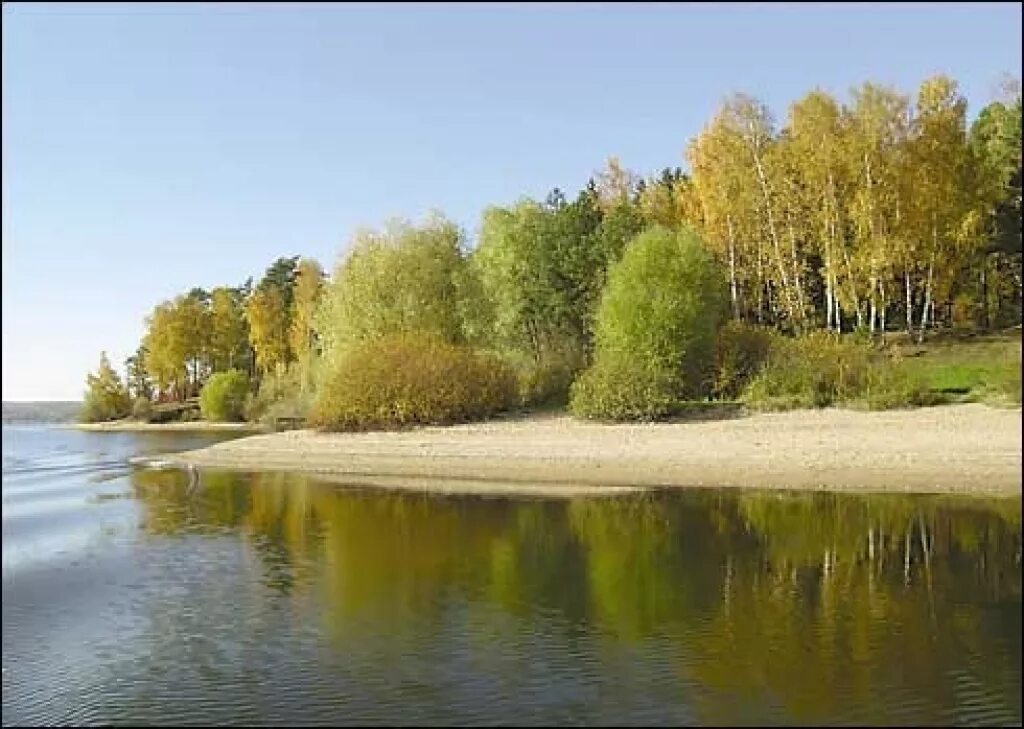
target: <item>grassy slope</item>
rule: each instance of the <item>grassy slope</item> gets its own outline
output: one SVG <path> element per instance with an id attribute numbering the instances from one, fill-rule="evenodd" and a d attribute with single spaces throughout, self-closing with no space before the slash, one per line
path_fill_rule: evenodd
<path id="1" fill-rule="evenodd" d="M 899 366 L 914 375 L 921 377 L 930 389 L 943 395 L 950 402 L 984 402 L 992 404 L 1021 404 L 1021 332 L 1020 328 L 1000 334 L 974 336 L 953 332 L 936 334 L 922 345 L 909 344 L 904 341 L 892 345 L 902 358 Z"/>

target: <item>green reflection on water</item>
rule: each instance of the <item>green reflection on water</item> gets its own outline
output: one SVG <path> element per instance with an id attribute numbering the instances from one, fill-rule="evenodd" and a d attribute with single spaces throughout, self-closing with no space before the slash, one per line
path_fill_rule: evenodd
<path id="1" fill-rule="evenodd" d="M 796 721 L 833 720 L 840 715 L 883 724 L 906 716 L 908 696 L 917 721 L 949 722 L 954 715 L 970 721 L 971 698 L 963 696 L 965 682 L 988 692 L 984 700 L 1020 719 L 1021 501 L 1016 499 L 707 491 L 667 492 L 617 498 L 557 500 L 517 500 L 352 490 L 298 475 L 203 473 L 201 486 L 189 495 L 181 473 L 140 471 L 133 475 L 134 492 L 143 506 L 143 530 L 155 537 L 240 533 L 258 558 L 268 589 L 312 596 L 320 605 L 326 631 L 337 646 L 355 646 L 368 628 L 413 640 L 439 627 L 453 602 L 464 606 L 470 637 L 482 647 L 501 636 L 494 612 L 525 623 L 541 615 L 557 615 L 565 641 L 589 632 L 614 647 L 654 644 L 671 659 L 680 687 L 700 686 L 690 697 L 703 721 L 725 723 L 757 720 L 756 706 L 780 707 Z"/>

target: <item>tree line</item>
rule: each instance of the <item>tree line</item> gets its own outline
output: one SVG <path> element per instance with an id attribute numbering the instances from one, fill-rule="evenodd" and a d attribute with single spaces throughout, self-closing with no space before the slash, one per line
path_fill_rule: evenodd
<path id="1" fill-rule="evenodd" d="M 90 392 L 115 392 L 116 406 L 94 408 L 96 417 L 117 417 L 129 401 L 175 402 L 195 397 L 217 373 L 243 372 L 251 390 L 248 417 L 290 400 L 306 411 L 330 373 L 334 378 L 360 344 L 396 334 L 422 333 L 450 346 L 492 355 L 513 373 L 519 401 L 532 405 L 565 400 L 578 375 L 613 350 L 632 360 L 678 350 L 680 355 L 665 366 L 673 373 L 694 368 L 682 352 L 689 332 L 702 331 L 697 349 L 707 350 L 724 318 L 799 336 L 818 330 L 881 335 L 898 327 L 920 341 L 951 305 L 953 316 L 984 328 L 1017 324 L 1021 319 L 1021 100 L 1019 91 L 986 106 L 969 126 L 965 99 L 952 79 L 941 75 L 924 81 L 913 97 L 871 82 L 854 89 L 845 104 L 817 89 L 792 104 L 780 124 L 765 105 L 747 94 L 731 95 L 684 151 L 689 171 L 670 167 L 651 177 L 638 176 L 613 159 L 571 199 L 556 187 L 543 201 L 529 199 L 484 210 L 475 247 L 460 228 L 439 214 L 419 224 L 395 221 L 376 231 L 358 231 L 329 279 L 313 259 L 279 258 L 257 284 L 192 290 L 153 308 L 137 353 L 128 359 L 122 393 L 108 362 L 90 381 Z M 706 293 L 680 307 L 680 297 L 696 286 Z M 721 314 L 700 308 L 721 300 Z"/>

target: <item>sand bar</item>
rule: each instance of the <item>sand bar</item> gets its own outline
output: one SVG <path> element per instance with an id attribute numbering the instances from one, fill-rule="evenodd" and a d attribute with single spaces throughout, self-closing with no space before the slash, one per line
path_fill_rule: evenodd
<path id="1" fill-rule="evenodd" d="M 749 415 L 732 419 L 680 423 L 608 425 L 584 422 L 559 414 L 447 427 L 426 427 L 396 432 L 328 434 L 304 430 L 252 436 L 164 457 L 175 464 L 217 469 L 292 471 L 330 475 L 333 480 L 389 487 L 406 485 L 442 491 L 488 491 L 487 486 L 526 493 L 556 486 L 560 491 L 601 487 L 734 487 L 942 493 L 1019 496 L 1021 492 L 1021 410 L 962 404 L 912 410 L 869 412 L 832 409 Z"/>

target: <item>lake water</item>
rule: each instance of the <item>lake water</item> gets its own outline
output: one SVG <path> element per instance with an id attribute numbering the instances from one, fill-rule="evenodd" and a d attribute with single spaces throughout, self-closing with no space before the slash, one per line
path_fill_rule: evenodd
<path id="1" fill-rule="evenodd" d="M 298 475 L 203 473 L 197 487 L 181 472 L 132 469 L 129 456 L 196 447 L 217 438 L 176 434 L 87 433 L 36 426 L 3 426 L 3 724 L 33 723 L 460 724 L 991 724 L 1021 724 L 1021 500 L 744 492 L 709 490 L 661 492 L 625 497 L 559 500 L 440 496 L 346 488 Z"/>

